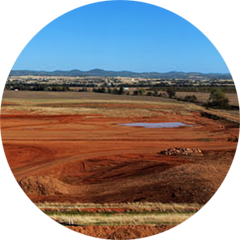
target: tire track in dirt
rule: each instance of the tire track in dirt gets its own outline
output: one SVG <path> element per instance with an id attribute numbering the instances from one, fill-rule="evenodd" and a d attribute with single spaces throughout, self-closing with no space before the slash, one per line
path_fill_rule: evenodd
<path id="1" fill-rule="evenodd" d="M 15 168 L 12 168 L 13 173 L 16 178 L 18 179 L 36 174 L 42 171 L 45 171 L 50 169 L 53 167 L 58 166 L 65 163 L 71 163 L 77 161 L 81 162 L 89 158 L 98 157 L 103 157 L 111 155 L 121 154 L 126 153 L 130 154 L 132 153 L 136 153 L 136 149 L 132 148 L 130 151 L 128 148 L 123 148 L 121 149 L 111 150 L 107 152 L 105 150 L 101 151 L 97 151 L 93 153 L 87 153 L 79 155 L 63 158 L 59 158 L 49 163 L 47 161 L 49 160 L 45 160 L 41 161 L 44 163 L 39 163 L 38 162 L 38 166 L 34 166 L 36 165 L 35 163 L 31 165 L 31 164 L 27 166 Z M 138 149 L 139 154 L 141 151 L 142 153 L 146 152 L 146 150 L 142 150 L 142 151 Z"/>

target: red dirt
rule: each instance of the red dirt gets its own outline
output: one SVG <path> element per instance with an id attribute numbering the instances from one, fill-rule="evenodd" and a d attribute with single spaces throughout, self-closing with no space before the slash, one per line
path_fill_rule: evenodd
<path id="1" fill-rule="evenodd" d="M 162 232 L 166 231 L 175 226 L 173 225 L 149 226 L 143 225 L 133 226 L 135 225 L 129 226 L 89 226 L 73 227 L 71 226 L 67 228 L 69 228 L 80 233 L 94 237 L 108 239 L 133 239 L 146 237 L 152 235 L 158 234 Z"/>
<path id="2" fill-rule="evenodd" d="M 153 117 L 148 119 L 134 118 L 112 118 L 99 115 L 78 115 L 1 115 L 1 121 L 2 135 L 5 152 L 10 166 L 20 185 L 33 201 L 109 202 L 144 201 L 181 202 L 194 202 L 203 203 L 207 202 L 217 189 L 226 175 L 232 161 L 237 143 L 226 141 L 231 136 L 237 136 L 238 128 L 227 123 L 202 117 L 196 112 L 188 116 L 172 115 L 168 113 L 164 116 Z M 137 121 L 157 122 L 180 121 L 195 124 L 195 127 L 183 127 L 175 129 L 150 129 L 135 127 L 118 126 L 117 124 Z M 180 147 L 199 148 L 205 153 L 202 158 L 182 156 L 177 157 L 160 155 L 159 152 L 170 147 Z M 51 185 L 46 183 L 51 177 Z M 225 158 L 223 165 L 220 159 Z M 211 159 L 208 153 L 212 154 Z"/>
<path id="3" fill-rule="evenodd" d="M 4 149 L 11 169 L 19 184 L 33 202 L 55 202 L 108 203 L 131 202 L 196 203 L 204 204 L 211 198 L 223 181 L 231 164 L 236 150 L 237 142 L 228 141 L 228 139 L 238 137 L 238 125 L 221 120 L 215 120 L 204 117 L 197 112 L 192 111 L 187 115 L 181 115 L 179 109 L 179 114 L 168 112 L 162 115 L 151 117 L 111 117 L 98 114 L 86 115 L 30 115 L 23 112 L 17 114 L 2 112 L 1 119 L 1 129 Z M 70 228 L 88 235 L 104 238 L 119 239 L 144 237 L 164 231 L 173 226 L 98 226 L 72 227 Z M 154 129 L 137 127 L 119 126 L 118 124 L 129 122 L 181 122 L 193 124 L 193 127 Z M 202 150 L 203 156 L 170 156 L 159 154 L 159 152 L 168 148 L 198 148 Z M 104 108 L 117 106 L 105 103 Z M 157 111 L 161 111 L 155 105 L 150 106 Z M 129 108 L 136 107 L 128 104 Z M 151 105 L 141 106 L 146 108 Z"/>

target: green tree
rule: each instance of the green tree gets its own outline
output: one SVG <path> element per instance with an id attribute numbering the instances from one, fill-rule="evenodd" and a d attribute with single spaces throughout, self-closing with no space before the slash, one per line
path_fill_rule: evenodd
<path id="1" fill-rule="evenodd" d="M 113 94 L 119 94 L 119 90 L 116 88 L 113 89 Z"/>
<path id="2" fill-rule="evenodd" d="M 159 93 L 156 89 L 155 91 L 154 89 L 153 96 L 155 96 L 155 97 L 159 95 Z"/>
<path id="3" fill-rule="evenodd" d="M 184 99 L 184 101 L 191 102 L 197 102 L 198 101 L 196 96 L 194 95 L 186 95 Z"/>
<path id="4" fill-rule="evenodd" d="M 209 100 L 207 105 L 210 107 L 220 108 L 225 109 L 225 108 L 229 108 L 230 104 L 229 106 L 229 100 L 225 95 L 221 89 L 213 89 L 210 94 Z"/>
<path id="5" fill-rule="evenodd" d="M 103 85 L 100 90 L 101 93 L 106 93 L 106 89 Z"/>
<path id="6" fill-rule="evenodd" d="M 173 88 L 168 88 L 167 91 L 166 91 L 169 97 L 170 98 L 174 98 L 176 94 L 176 93 Z"/>
<path id="7" fill-rule="evenodd" d="M 139 89 L 139 95 L 142 96 L 145 94 L 145 89 Z"/>
<path id="8" fill-rule="evenodd" d="M 133 93 L 133 95 L 143 96 L 145 93 L 145 89 L 137 89 L 139 90 L 135 90 Z"/>
<path id="9" fill-rule="evenodd" d="M 121 95 L 124 94 L 125 90 L 124 91 L 124 87 L 121 86 L 119 90 L 119 94 Z"/>
<path id="10" fill-rule="evenodd" d="M 133 95 L 139 95 L 139 91 L 138 90 L 134 90 L 136 91 L 133 91 Z"/>

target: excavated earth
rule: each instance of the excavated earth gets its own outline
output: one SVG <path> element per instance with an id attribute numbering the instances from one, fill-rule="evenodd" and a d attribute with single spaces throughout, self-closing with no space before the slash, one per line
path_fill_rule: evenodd
<path id="1" fill-rule="evenodd" d="M 95 112 L 88 114 L 50 114 L 43 111 L 45 107 L 52 108 L 51 102 L 42 107 L 42 113 L 35 114 L 30 111 L 18 111 L 2 108 L 1 117 L 1 131 L 5 153 L 12 171 L 19 184 L 32 201 L 36 203 L 43 202 L 121 203 L 126 202 L 198 203 L 205 204 L 218 189 L 225 177 L 233 160 L 237 144 L 237 141 L 228 141 L 238 137 L 238 124 L 222 119 L 215 120 L 204 116 L 197 110 L 184 110 L 184 115 L 179 110 L 179 106 L 140 104 L 123 103 L 113 104 L 105 102 L 103 106 L 85 103 L 79 104 L 79 108 L 83 107 L 94 108 Z M 97 226 L 98 231 L 92 226 L 88 227 L 72 227 L 72 229 L 94 236 L 115 239 L 118 232 L 123 238 L 134 238 L 148 236 L 166 230 L 170 226 L 131 226 L 131 234 L 127 236 L 124 227 L 119 226 L 111 227 Z M 169 128 L 150 128 L 123 126 L 118 124 L 134 122 L 182 122 L 193 126 L 189 127 Z M 160 152 L 171 148 L 179 148 L 200 149 L 202 154 L 188 155 L 175 155 L 158 154 Z M 131 109 L 151 108 L 151 112 L 158 113 L 146 116 L 131 115 Z M 118 112 L 123 109 L 127 109 L 129 114 L 118 116 Z M 105 114 L 104 110 L 116 110 L 116 114 Z"/>
<path id="2" fill-rule="evenodd" d="M 237 142 L 227 141 L 230 136 L 238 134 L 238 129 L 233 124 L 204 118 L 195 112 L 192 116 L 184 117 L 178 116 L 178 120 L 197 123 L 194 127 L 181 127 L 177 129 L 151 129 L 136 127 L 118 126 L 118 122 L 129 122 L 129 119 L 122 119 L 98 116 L 91 117 L 78 115 L 61 116 L 31 115 L 1 115 L 3 145 L 10 166 L 19 184 L 30 198 L 35 202 L 51 201 L 66 202 L 91 202 L 95 203 L 145 201 L 206 203 L 216 191 L 225 177 L 233 159 Z M 180 148 L 196 148 L 201 149 L 203 156 L 166 155 L 158 153 L 174 146 Z M 162 122 L 168 120 L 165 116 L 146 120 L 150 122 Z M 135 122 L 146 119 L 130 119 Z M 169 121 L 175 117 L 169 116 Z"/>

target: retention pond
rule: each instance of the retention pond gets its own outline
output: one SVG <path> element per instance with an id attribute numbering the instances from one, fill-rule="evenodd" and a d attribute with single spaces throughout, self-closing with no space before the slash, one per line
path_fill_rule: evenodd
<path id="1" fill-rule="evenodd" d="M 124 126 L 138 127 L 151 128 L 169 128 L 186 127 L 191 127 L 194 125 L 185 124 L 187 123 L 177 122 L 173 122 L 157 123 L 152 123 L 140 122 L 138 123 L 129 123 L 119 124 L 117 125 Z"/>

